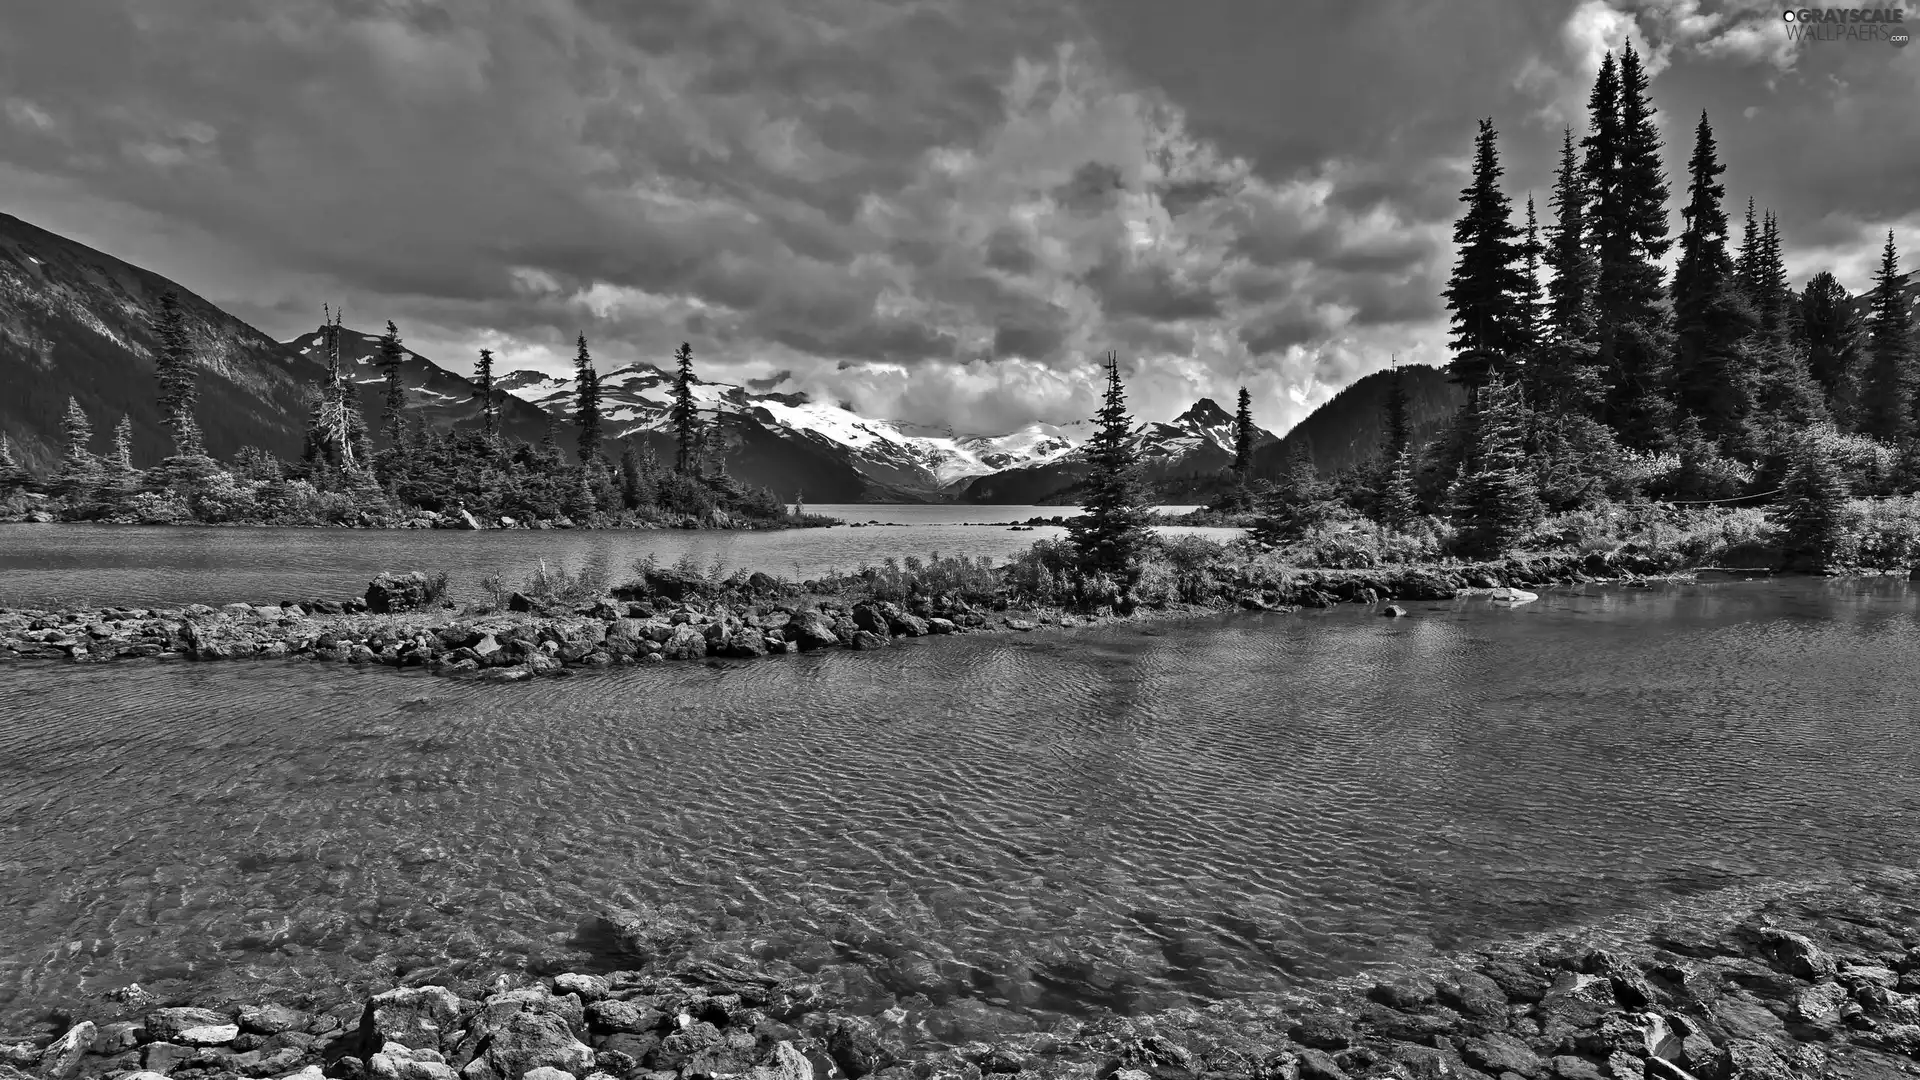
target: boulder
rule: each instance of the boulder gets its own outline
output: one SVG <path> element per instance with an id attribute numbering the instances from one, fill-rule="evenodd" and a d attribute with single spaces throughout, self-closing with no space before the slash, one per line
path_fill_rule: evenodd
<path id="1" fill-rule="evenodd" d="M 847 644 L 849 648 L 857 650 L 869 650 L 887 647 L 889 640 L 886 636 L 867 630 L 857 630 L 851 637 Z"/>
<path id="2" fill-rule="evenodd" d="M 1801 934 L 1767 928 L 1760 933 L 1760 948 L 1778 969 L 1805 980 L 1814 981 L 1832 977 L 1836 972 L 1836 964 L 1832 956 Z"/>
<path id="3" fill-rule="evenodd" d="M 742 626 L 734 629 L 729 635 L 724 655 L 742 658 L 752 658 L 765 656 L 769 650 L 765 635 L 759 628 L 751 626 Z"/>
<path id="4" fill-rule="evenodd" d="M 276 1035 L 290 1030 L 303 1029 L 312 1021 L 312 1017 L 304 1012 L 281 1004 L 268 1004 L 260 1006 L 247 1006 L 238 1010 L 237 1019 L 243 1031 L 264 1035 Z"/>
<path id="5" fill-rule="evenodd" d="M 929 633 L 940 635 L 954 634 L 958 628 L 954 621 L 941 617 L 931 617 L 926 620 Z"/>
<path id="6" fill-rule="evenodd" d="M 370 1003 L 370 1027 L 367 1034 L 368 1052 L 379 1052 L 389 1041 L 416 1050 L 442 1049 L 442 1039 L 456 1028 L 460 1007 L 459 998 L 449 989 L 439 986 L 391 989 L 373 997 Z"/>
<path id="7" fill-rule="evenodd" d="M 671 660 L 697 659 L 705 657 L 708 653 L 708 643 L 704 634 L 689 624 L 682 624 L 675 627 L 672 634 L 664 644 L 662 651 L 665 658 Z"/>
<path id="8" fill-rule="evenodd" d="M 910 614 L 898 612 L 889 619 L 889 630 L 893 635 L 915 637 L 924 636 L 930 632 L 929 620 Z"/>
<path id="9" fill-rule="evenodd" d="M 554 989 L 556 994 L 572 993 L 586 1003 L 596 1002 L 608 996 L 611 986 L 605 977 L 575 973 L 565 973 L 554 977 Z"/>
<path id="10" fill-rule="evenodd" d="M 642 1034 L 661 1029 L 667 1022 L 667 1015 L 658 1009 L 628 1000 L 597 1000 L 586 1006 L 585 1013 L 588 1025 L 595 1031 L 609 1033 Z"/>
<path id="11" fill-rule="evenodd" d="M 556 1068 L 582 1077 L 596 1064 L 594 1051 L 575 1037 L 564 1018 L 546 1012 L 518 1011 L 499 1019 L 491 1011 L 491 1000 L 489 1010 L 477 1018 L 462 1051 L 470 1057 L 459 1073 L 466 1080 L 521 1080 L 532 1070 L 543 1067 Z"/>
<path id="12" fill-rule="evenodd" d="M 1409 613 L 1406 609 L 1397 604 L 1388 604 L 1381 610 L 1380 614 L 1384 617 L 1396 618 L 1400 617 L 1404 617 Z"/>
<path id="13" fill-rule="evenodd" d="M 47 1080 L 68 1080 L 79 1073 L 83 1057 L 90 1052 L 97 1035 L 96 1025 L 90 1021 L 81 1021 L 70 1028 L 43 1051 L 40 1057 L 40 1074 Z"/>
<path id="14" fill-rule="evenodd" d="M 403 576 L 384 572 L 370 582 L 364 595 L 369 611 L 379 613 L 412 611 L 429 605 L 429 583 L 425 573 L 413 571 Z"/>
<path id="15" fill-rule="evenodd" d="M 241 1034 L 239 1025 L 226 1015 L 202 1008 L 179 1007 L 155 1010 L 146 1016 L 145 1025 L 150 1040 L 193 1046 L 215 1046 L 230 1043 Z"/>
<path id="16" fill-rule="evenodd" d="M 790 615 L 785 632 L 786 638 L 796 643 L 802 652 L 839 645 L 841 640 L 827 618 L 817 610 Z"/>

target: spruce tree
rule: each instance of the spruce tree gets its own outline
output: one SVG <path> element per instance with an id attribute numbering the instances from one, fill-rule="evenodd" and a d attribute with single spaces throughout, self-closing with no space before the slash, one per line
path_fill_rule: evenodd
<path id="1" fill-rule="evenodd" d="M 549 470 L 557 470 L 565 461 L 559 444 L 558 421 L 550 410 L 546 414 L 541 443 L 541 459 Z"/>
<path id="2" fill-rule="evenodd" d="M 1851 494 L 1829 431 L 1816 429 L 1802 433 L 1794 443 L 1780 501 L 1770 513 L 1784 535 L 1784 552 L 1790 567 L 1820 570 L 1845 557 L 1848 528 L 1847 500 Z"/>
<path id="3" fill-rule="evenodd" d="M 124 413 L 114 428 L 111 452 L 103 462 L 103 491 L 111 501 L 117 503 L 135 494 L 139 490 L 140 473 L 134 466 L 132 449 L 133 431 L 130 416 Z"/>
<path id="4" fill-rule="evenodd" d="M 24 489 L 32 480 L 31 472 L 19 463 L 12 451 L 9 439 L 4 433 L 0 433 L 0 498 L 11 496 Z"/>
<path id="5" fill-rule="evenodd" d="M 1880 269 L 1876 274 L 1872 305 L 1868 318 L 1867 356 L 1858 412 L 1860 431 L 1883 441 L 1895 441 L 1914 433 L 1914 367 L 1910 317 L 1903 303 L 1897 251 L 1893 232 L 1889 229 Z"/>
<path id="6" fill-rule="evenodd" d="M 1250 393 L 1245 386 L 1239 388 L 1234 423 L 1234 455 L 1232 471 L 1243 484 L 1251 472 L 1254 441 L 1254 424 L 1251 416 Z"/>
<path id="7" fill-rule="evenodd" d="M 1542 287 L 1540 272 L 1544 247 L 1540 240 L 1534 199 L 1530 193 L 1526 205 L 1525 225 L 1521 245 L 1521 283 L 1517 301 L 1519 332 L 1522 343 L 1522 368 L 1527 369 L 1529 379 L 1543 342 L 1545 330 Z"/>
<path id="8" fill-rule="evenodd" d="M 1545 515 L 1525 446 L 1526 417 L 1516 388 L 1502 380 L 1493 380 L 1468 404 L 1465 452 L 1461 470 L 1449 493 L 1460 552 L 1471 557 L 1498 558 L 1509 552 Z"/>
<path id="9" fill-rule="evenodd" d="M 159 412 L 172 433 L 177 453 L 183 455 L 203 453 L 200 445 L 189 438 L 197 436 L 197 428 L 183 422 L 193 414 L 197 399 L 197 380 L 193 349 L 184 311 L 175 292 L 170 290 L 161 296 L 159 309 L 150 325 L 156 340 L 156 371 Z"/>
<path id="10" fill-rule="evenodd" d="M 1086 570 L 1118 576 L 1124 591 L 1131 588 L 1142 548 L 1148 538 L 1151 513 L 1139 474 L 1139 462 L 1131 417 L 1128 413 L 1116 354 L 1110 353 L 1104 363 L 1106 382 L 1102 405 L 1095 418 L 1098 427 L 1084 449 L 1090 468 L 1082 499 L 1083 514 L 1068 520 L 1068 536 Z"/>
<path id="11" fill-rule="evenodd" d="M 54 493 L 67 497 L 70 507 L 80 509 L 93 501 L 104 479 L 103 463 L 88 447 L 93 433 L 90 420 L 75 398 L 70 396 L 68 406 L 62 420 L 63 452 L 60 467 L 53 484 Z"/>
<path id="12" fill-rule="evenodd" d="M 1399 368 L 1396 360 L 1391 372 L 1387 390 L 1386 412 L 1387 454 L 1391 457 L 1411 448 L 1412 437 L 1410 411 L 1410 396 L 1407 391 L 1404 371 Z"/>
<path id="13" fill-rule="evenodd" d="M 1740 287 L 1749 300 L 1757 309 L 1759 305 L 1759 262 L 1761 254 L 1761 233 L 1754 200 L 1750 195 L 1747 206 L 1742 237 L 1735 262 L 1735 276 Z"/>
<path id="14" fill-rule="evenodd" d="M 697 404 L 693 391 L 696 380 L 693 370 L 691 344 L 683 342 L 675 354 L 676 374 L 672 395 L 673 402 L 669 413 L 674 426 L 676 445 L 676 471 L 684 474 L 692 471 L 697 465 L 697 452 L 700 433 L 700 425 Z"/>
<path id="15" fill-rule="evenodd" d="M 1328 485 L 1322 480 L 1313 459 L 1311 445 L 1305 438 L 1299 438 L 1290 446 L 1278 480 L 1264 499 L 1264 513 L 1251 527 L 1250 536 L 1259 543 L 1276 544 L 1297 540 L 1326 518 L 1330 510 Z"/>
<path id="16" fill-rule="evenodd" d="M 1595 305 L 1599 332 L 1597 362 L 1610 378 L 1604 415 L 1630 445 L 1643 449 L 1656 448 L 1670 425 L 1663 394 L 1669 359 L 1663 320 L 1664 283 L 1660 262 L 1669 247 L 1665 206 L 1668 192 L 1660 160 L 1660 141 L 1646 75 L 1631 41 L 1624 47 L 1617 70 L 1604 61 L 1591 101 L 1595 112 L 1588 161 L 1593 202 L 1589 225 L 1598 262 Z"/>
<path id="17" fill-rule="evenodd" d="M 1721 203 L 1726 191 L 1718 179 L 1726 167 L 1720 163 L 1708 118 L 1704 110 L 1696 130 L 1696 144 L 1689 166 L 1689 201 L 1682 211 L 1685 224 L 1680 239 L 1680 255 L 1673 282 L 1675 337 L 1673 376 L 1675 400 L 1684 414 L 1697 418 L 1704 434 L 1723 446 L 1740 434 L 1751 405 L 1746 372 L 1742 369 L 1741 346 L 1756 324 L 1734 278 L 1734 265 L 1727 249 L 1727 219 Z"/>
<path id="18" fill-rule="evenodd" d="M 1545 342 L 1540 361 L 1531 368 L 1527 397 L 1541 407 L 1555 411 L 1588 411 L 1595 407 L 1592 368 L 1596 330 L 1592 303 L 1598 267 L 1589 248 L 1586 221 L 1587 181 L 1575 153 L 1571 128 L 1563 130 L 1563 145 L 1551 202 L 1556 216 L 1543 257 L 1553 276 L 1547 286 L 1548 309 Z"/>
<path id="19" fill-rule="evenodd" d="M 584 467 L 601 459 L 602 426 L 601 399 L 598 375 L 594 367 L 583 332 L 577 339 L 576 372 L 576 407 L 575 418 L 578 429 L 579 460 Z"/>
<path id="20" fill-rule="evenodd" d="M 1512 223 L 1510 202 L 1498 184 L 1504 171 L 1499 163 L 1496 132 L 1491 119 L 1479 121 L 1471 183 L 1460 194 L 1465 208 L 1454 226 L 1453 238 L 1457 248 L 1456 262 L 1444 294 L 1451 312 L 1450 335 L 1456 355 L 1451 365 L 1455 379 L 1472 390 L 1485 382 L 1493 374 L 1513 369 L 1527 349 L 1519 310 L 1524 284 L 1518 264 L 1521 257 L 1521 230 Z"/>
<path id="21" fill-rule="evenodd" d="M 1787 280 L 1781 239 L 1776 215 L 1768 210 L 1764 215 L 1754 267 L 1753 295 L 1755 312 L 1758 317 L 1758 332 L 1768 345 L 1781 346 L 1788 340 L 1791 330 L 1791 293 Z"/>
<path id="22" fill-rule="evenodd" d="M 1840 419 L 1847 411 L 1851 398 L 1851 382 L 1854 376 L 1858 331 L 1850 295 L 1831 272 L 1821 271 L 1809 280 L 1801 296 L 1797 343 L 1806 350 L 1809 374 L 1821 386 L 1830 410 Z"/>
<path id="23" fill-rule="evenodd" d="M 407 410 L 407 390 L 399 378 L 399 366 L 408 356 L 399 346 L 399 329 L 390 318 L 386 323 L 386 334 L 380 335 L 380 376 L 386 385 L 386 396 L 380 405 L 380 426 L 392 446 L 398 446 L 401 441 L 401 422 Z"/>
<path id="24" fill-rule="evenodd" d="M 1416 478 L 1411 448 L 1403 448 L 1389 457 L 1377 499 L 1379 521 L 1397 530 L 1407 530 L 1417 520 L 1419 512 Z"/>
<path id="25" fill-rule="evenodd" d="M 498 404 L 496 400 L 493 367 L 493 355 L 490 349 L 481 348 L 475 369 L 473 396 L 480 401 L 484 435 L 491 437 L 497 433 Z"/>

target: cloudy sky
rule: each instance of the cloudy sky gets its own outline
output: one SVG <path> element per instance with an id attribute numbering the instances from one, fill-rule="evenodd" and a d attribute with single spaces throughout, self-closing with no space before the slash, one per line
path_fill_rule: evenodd
<path id="1" fill-rule="evenodd" d="M 10 4 L 0 18 L 0 209 L 166 274 L 282 340 L 314 328 L 325 300 L 367 330 L 393 318 L 411 347 L 459 371 L 486 345 L 512 366 L 564 370 L 575 333 L 586 332 L 603 369 L 640 358 L 663 363 L 684 339 L 711 378 L 775 380 L 879 416 L 985 433 L 1091 414 L 1098 356 L 1118 349 L 1139 415 L 1166 420 L 1197 398 L 1251 387 L 1258 421 L 1281 430 L 1357 376 L 1402 359 L 1443 361 L 1442 281 L 1475 118 L 1496 118 L 1516 200 L 1546 196 L 1562 123 L 1577 125 L 1599 55 L 1631 37 L 1651 60 L 1671 171 L 1682 167 L 1700 110 L 1714 117 L 1735 202 L 1752 195 L 1780 213 L 1795 279 L 1831 267 L 1856 291 L 1888 226 L 1920 263 L 1920 49 L 1861 42 L 1790 43 L 1778 8 L 1703 0 L 1419 3 L 1387 0 L 303 0 L 53 0 Z"/>

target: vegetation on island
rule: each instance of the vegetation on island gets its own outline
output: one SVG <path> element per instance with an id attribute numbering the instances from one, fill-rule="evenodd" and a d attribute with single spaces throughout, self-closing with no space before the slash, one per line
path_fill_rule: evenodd
<path id="1" fill-rule="evenodd" d="M 1481 121 L 1455 232 L 1456 260 L 1445 294 L 1451 315 L 1452 377 L 1466 392 L 1460 411 L 1436 437 L 1414 446 L 1397 368 L 1379 452 L 1367 463 L 1323 478 L 1298 444 L 1278 476 L 1253 476 L 1242 454 L 1209 507 L 1185 523 L 1251 524 L 1258 542 L 1318 565 L 1591 550 L 1672 550 L 1674 560 L 1804 569 L 1903 568 L 1920 562 L 1920 362 L 1893 234 L 1888 233 L 1864 316 L 1830 272 L 1816 273 L 1797 294 L 1787 285 L 1779 220 L 1748 203 L 1741 240 L 1732 248 L 1717 146 L 1705 112 L 1695 127 L 1679 235 L 1670 237 L 1658 131 L 1641 58 L 1631 46 L 1605 58 L 1590 95 L 1588 133 L 1566 130 L 1544 230 L 1530 198 L 1520 223 L 1499 183 L 1503 174 L 1492 120 Z M 1660 263 L 1677 241 L 1678 260 L 1670 282 Z"/>
<path id="2" fill-rule="evenodd" d="M 676 357 L 675 462 L 661 463 L 648 443 L 606 438 L 597 373 L 584 334 L 577 339 L 574 421 L 577 449 L 573 462 L 562 452 L 557 420 L 537 447 L 497 431 L 501 391 L 495 388 L 490 350 L 481 349 L 473 378 L 482 421 L 480 428 L 434 428 L 405 399 L 400 331 L 388 321 L 376 361 L 385 389 L 376 445 L 340 356 L 341 314 L 329 308 L 323 325 L 326 371 L 312 391 L 304 452 L 294 461 L 252 446 L 226 462 L 209 456 L 196 421 L 195 358 L 177 296 L 168 292 L 153 317 L 158 404 L 170 430 L 173 454 L 143 467 L 132 459 L 130 419 L 121 417 L 107 453 L 96 453 L 93 422 L 72 398 L 64 418 L 64 451 L 56 473 L 42 481 L 23 467 L 0 434 L 0 519 L 221 524 L 483 527 L 529 526 L 774 528 L 835 523 L 832 519 L 789 509 L 772 491 L 743 484 L 729 474 L 722 444 L 694 406 L 692 352 L 684 343 Z"/>

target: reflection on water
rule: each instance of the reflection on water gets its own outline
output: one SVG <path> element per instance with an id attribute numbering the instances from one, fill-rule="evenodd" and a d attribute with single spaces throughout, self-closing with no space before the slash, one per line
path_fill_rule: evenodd
<path id="1" fill-rule="evenodd" d="M 1919 793 L 1911 731 L 1920 607 L 1906 584 L 1799 581 L 1588 595 L 1554 593 L 1515 611 L 1471 601 L 1418 606 L 1402 621 L 1351 610 L 1021 637 L 911 640 L 879 653 L 814 654 L 712 668 L 669 665 L 500 688 L 329 666 L 283 664 L 14 668 L 0 736 L 0 1031 L 128 980 L 203 999 L 386 981 L 417 966 L 583 968 L 619 963 L 582 934 L 582 917 L 606 905 L 677 912 L 702 928 L 694 949 L 796 963 L 863 1007 L 919 1010 L 944 1037 L 1100 1009 L 1135 1011 L 1272 991 L 1495 937 L 1634 912 L 1727 888 L 1913 861 Z"/>
<path id="2" fill-rule="evenodd" d="M 862 525 L 767 532 L 683 531 L 380 530 L 105 526 L 99 525 L 0 525 L 0 606 L 155 605 L 345 597 L 362 593 L 369 579 L 382 571 L 447 570 L 457 595 L 477 599 L 479 580 L 493 573 L 516 585 L 542 561 L 554 568 L 602 567 L 622 580 L 637 559 L 649 555 L 668 565 L 688 556 L 703 568 L 755 570 L 798 579 L 854 570 L 892 556 L 964 555 L 1005 560 L 1039 539 L 1063 537 L 1065 529 L 1047 525 L 1020 532 L 984 524 L 1077 514 L 1074 506 L 820 505 L 808 509 Z M 1169 527 L 1168 532 L 1225 539 L 1242 534 L 1240 529 Z M 907 526 L 865 526 L 870 520 Z"/>

